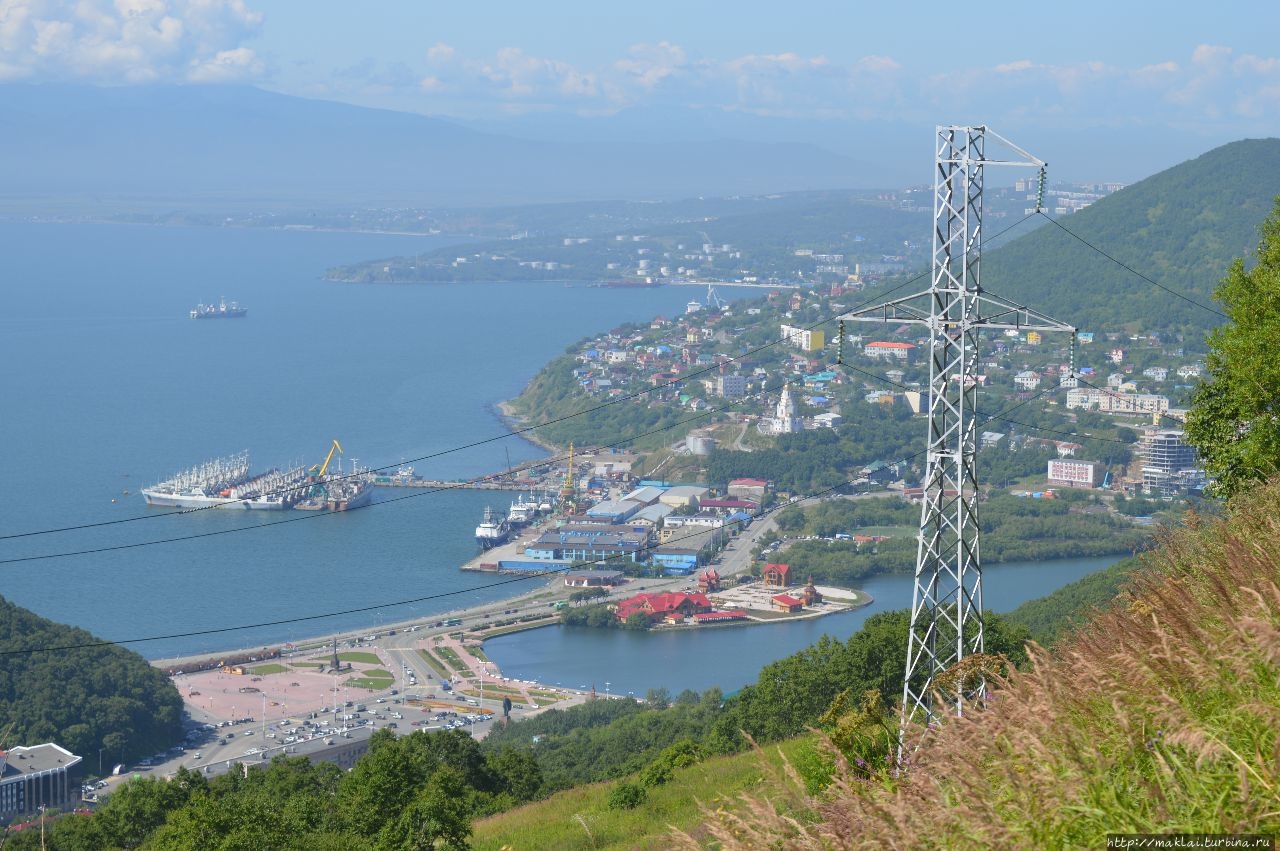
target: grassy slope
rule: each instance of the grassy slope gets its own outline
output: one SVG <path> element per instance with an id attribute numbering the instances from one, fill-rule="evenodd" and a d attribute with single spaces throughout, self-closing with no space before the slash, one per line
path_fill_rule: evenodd
<path id="1" fill-rule="evenodd" d="M 1195 521 L 1145 560 L 1154 568 L 1137 575 L 1129 604 L 1101 614 L 1051 652 L 1037 653 L 1030 671 L 1016 673 L 1000 687 L 988 709 L 945 724 L 915 755 L 905 782 L 849 780 L 823 800 L 795 798 L 823 812 L 823 824 L 803 828 L 770 816 L 773 807 L 749 806 L 750 820 L 736 821 L 708 812 L 704 828 L 717 833 L 727 849 L 771 847 L 784 836 L 789 848 L 917 848 L 1102 848 L 1108 832 L 1276 833 L 1280 825 L 1280 481 L 1251 494 L 1228 521 Z"/>
<path id="2" fill-rule="evenodd" d="M 615 782 L 575 787 L 547 799 L 475 822 L 472 847 L 477 851 L 540 849 L 571 851 L 585 849 L 667 849 L 673 845 L 669 826 L 676 826 L 696 837 L 707 837 L 698 827 L 701 820 L 700 805 L 717 806 L 743 792 L 764 794 L 781 783 L 783 753 L 792 761 L 809 740 L 804 738 L 763 749 L 760 753 L 746 753 L 728 757 L 716 757 L 676 771 L 673 780 L 648 790 L 647 799 L 633 810 L 613 810 L 606 804 Z"/>

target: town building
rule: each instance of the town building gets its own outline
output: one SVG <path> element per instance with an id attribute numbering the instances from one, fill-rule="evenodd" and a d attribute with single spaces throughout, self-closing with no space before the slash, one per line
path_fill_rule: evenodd
<path id="1" fill-rule="evenodd" d="M 588 531 L 579 527 L 571 530 L 566 528 L 546 532 L 525 547 L 525 556 L 536 560 L 579 562 L 618 558 L 624 558 L 637 563 L 648 537 L 629 530 L 620 531 L 616 528 L 602 527 L 597 531 Z"/>
<path id="2" fill-rule="evenodd" d="M 663 504 L 678 509 L 691 506 L 696 508 L 701 500 L 709 493 L 709 488 L 695 485 L 678 485 L 669 488 L 660 496 L 659 501 Z"/>
<path id="3" fill-rule="evenodd" d="M 747 392 L 747 380 L 745 376 L 737 375 L 721 375 L 716 377 L 716 392 L 718 396 L 729 399 L 740 398 L 745 396 Z"/>
<path id="4" fill-rule="evenodd" d="M 52 742 L 28 747 L 18 746 L 6 751 L 0 750 L 0 821 L 7 821 L 17 816 L 35 813 L 42 807 L 69 809 L 79 800 L 78 786 L 70 776 L 71 770 L 82 762 L 82 758 Z"/>
<path id="5" fill-rule="evenodd" d="M 1075 487 L 1094 488 L 1100 484 L 1105 474 L 1105 466 L 1097 462 L 1061 459 L 1063 458 L 1051 459 L 1048 463 L 1047 475 L 1049 483 Z"/>
<path id="6" fill-rule="evenodd" d="M 869 342 L 864 345 L 864 355 L 880 360 L 901 361 L 908 361 L 915 348 L 914 344 L 901 342 Z"/>
<path id="7" fill-rule="evenodd" d="M 783 324 L 781 328 L 781 335 L 783 340 L 805 352 L 814 352 L 821 351 L 825 346 L 825 332 L 821 330 L 813 330 L 795 327 Z"/>
<path id="8" fill-rule="evenodd" d="M 1146 413 L 1167 413 L 1169 409 L 1169 400 L 1166 396 L 1154 394 L 1127 393 L 1087 388 L 1075 388 L 1068 390 L 1066 404 L 1067 409 L 1078 409 L 1095 410 L 1105 413 L 1139 414 Z"/>
<path id="9" fill-rule="evenodd" d="M 1019 388 L 1025 390 L 1033 390 L 1039 387 L 1041 377 L 1037 372 L 1027 370 L 1017 373 L 1014 377 L 1014 384 Z"/>
<path id="10" fill-rule="evenodd" d="M 1204 483 L 1204 473 L 1198 467 L 1199 461 L 1195 449 L 1185 441 L 1185 431 L 1175 429 L 1162 429 L 1145 431 L 1140 442 L 1139 453 L 1142 459 L 1143 491 L 1170 493 L 1178 490 L 1202 487 Z"/>
<path id="11" fill-rule="evenodd" d="M 738 478 L 730 481 L 726 490 L 730 496 L 739 497 L 754 501 L 758 504 L 763 504 L 769 483 L 765 480 L 750 478 Z"/>
<path id="12" fill-rule="evenodd" d="M 605 587 L 620 585 L 625 580 L 625 576 L 621 571 L 605 570 L 571 570 L 563 574 L 563 582 L 566 587 L 582 588 Z"/>

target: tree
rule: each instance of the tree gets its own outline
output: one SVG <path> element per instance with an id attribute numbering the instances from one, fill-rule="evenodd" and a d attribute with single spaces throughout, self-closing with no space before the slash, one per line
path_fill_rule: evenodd
<path id="1" fill-rule="evenodd" d="M 1213 295 L 1225 310 L 1229 320 L 1208 335 L 1207 375 L 1194 393 L 1186 424 L 1187 439 L 1197 449 L 1209 475 L 1215 479 L 1214 492 L 1229 499 L 1276 472 L 1280 464 L 1280 359 L 1275 358 L 1275 341 L 1280 338 L 1280 198 L 1276 199 L 1272 213 L 1262 225 L 1257 265 L 1247 271 L 1243 259 L 1236 259 Z"/>

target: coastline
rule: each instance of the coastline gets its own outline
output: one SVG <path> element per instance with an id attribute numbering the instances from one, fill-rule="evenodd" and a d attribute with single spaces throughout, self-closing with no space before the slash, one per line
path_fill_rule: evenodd
<path id="1" fill-rule="evenodd" d="M 563 453 L 566 449 L 545 439 L 538 434 L 535 427 L 530 428 L 525 418 L 516 413 L 512 404 L 512 400 L 505 400 L 492 404 L 490 408 L 508 430 L 530 443 L 537 446 L 553 456 Z"/>

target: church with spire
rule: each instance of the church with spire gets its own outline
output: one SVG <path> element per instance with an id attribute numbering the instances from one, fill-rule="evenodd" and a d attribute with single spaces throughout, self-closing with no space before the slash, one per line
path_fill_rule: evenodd
<path id="1" fill-rule="evenodd" d="M 795 403 L 791 396 L 789 386 L 784 386 L 771 423 L 773 434 L 789 434 L 803 432 L 803 424 L 796 411 Z"/>

